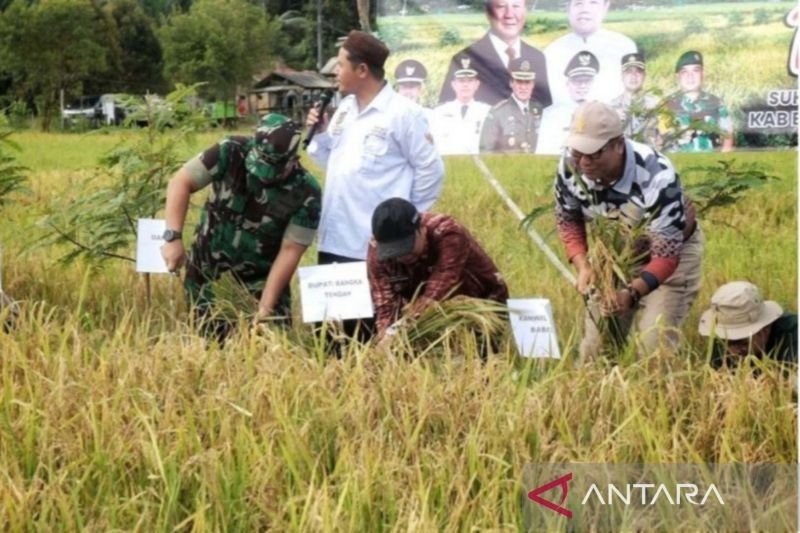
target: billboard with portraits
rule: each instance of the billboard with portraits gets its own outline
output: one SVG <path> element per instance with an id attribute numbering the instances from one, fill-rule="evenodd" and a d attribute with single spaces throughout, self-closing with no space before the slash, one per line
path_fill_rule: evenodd
<path id="1" fill-rule="evenodd" d="M 545 1 L 537 0 L 473 0 L 470 4 L 451 0 L 380 0 L 378 6 L 378 34 L 393 50 L 386 65 L 387 75 L 398 91 L 426 107 L 432 132 L 443 154 L 469 154 L 493 152 L 551 155 L 560 153 L 574 109 L 586 100 L 601 100 L 615 107 L 628 135 L 669 152 L 698 152 L 797 147 L 798 6 L 791 2 L 675 2 L 592 0 Z"/>

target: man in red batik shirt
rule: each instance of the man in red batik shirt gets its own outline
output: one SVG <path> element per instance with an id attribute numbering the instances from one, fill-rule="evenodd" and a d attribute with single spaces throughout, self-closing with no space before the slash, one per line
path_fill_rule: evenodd
<path id="1" fill-rule="evenodd" d="M 509 296 L 505 281 L 494 263 L 466 228 L 447 215 L 430 213 L 418 213 L 412 203 L 400 198 L 392 198 L 377 205 L 372 218 L 373 239 L 369 242 L 367 258 L 368 273 L 376 316 L 376 322 L 379 338 L 383 338 L 388 328 L 405 314 L 418 317 L 428 305 L 459 295 L 496 301 L 504 304 Z"/>

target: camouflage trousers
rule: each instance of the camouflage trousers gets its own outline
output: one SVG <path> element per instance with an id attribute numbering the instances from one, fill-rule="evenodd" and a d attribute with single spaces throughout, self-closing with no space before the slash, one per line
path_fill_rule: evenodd
<path id="1" fill-rule="evenodd" d="M 231 326 L 213 318 L 213 305 L 214 301 L 213 282 L 219 279 L 227 271 L 258 301 L 261 297 L 272 263 L 261 255 L 244 252 L 237 254 L 231 254 L 227 251 L 223 252 L 203 247 L 193 246 L 189 258 L 184 285 L 195 319 L 202 324 L 210 321 L 214 323 L 203 326 L 204 331 L 211 327 L 219 338 L 226 336 Z M 291 322 L 291 293 L 288 284 L 279 298 L 273 315 L 281 318 L 281 322 L 287 325 Z"/>

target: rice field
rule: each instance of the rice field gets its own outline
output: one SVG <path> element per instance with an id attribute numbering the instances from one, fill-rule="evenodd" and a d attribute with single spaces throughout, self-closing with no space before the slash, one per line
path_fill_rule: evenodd
<path id="1" fill-rule="evenodd" d="M 749 279 L 786 309 L 797 311 L 797 156 L 795 151 L 672 157 L 687 183 L 702 178 L 688 169 L 720 159 L 759 162 L 779 178 L 701 223 L 707 239 L 702 291 L 684 328 L 686 339 L 679 353 L 660 351 L 638 360 L 632 349 L 620 354 L 617 362 L 576 363 L 583 303 L 533 245 L 469 158 L 447 158 L 445 190 L 435 210 L 452 214 L 469 227 L 505 274 L 512 297 L 547 297 L 553 302 L 563 360 L 518 359 L 507 331 L 500 335 L 501 351 L 482 364 L 471 336 L 457 328 L 433 342 L 424 358 L 400 349 L 391 354 L 354 344 L 341 359 L 331 358 L 299 320 L 290 331 L 242 329 L 224 348 L 207 344 L 188 327 L 181 288 L 172 277 L 154 277 L 152 303 L 147 304 L 143 279 L 122 262 L 59 264 L 63 249 L 35 245 L 45 230 L 36 224 L 54 205 L 80 193 L 98 158 L 122 139 L 119 132 L 86 136 L 22 132 L 14 137 L 24 147 L 18 159 L 29 168 L 29 191 L 2 209 L 3 288 L 22 303 L 17 329 L 0 335 L 0 528 L 5 531 L 91 530 L 184 531 L 412 531 L 521 530 L 524 526 L 520 505 L 525 465 L 552 462 L 636 463 L 797 463 L 797 379 L 768 361 L 752 361 L 758 372 L 717 371 L 707 366 L 708 346 L 696 332 L 697 320 L 715 287 L 732 279 Z M 486 158 L 486 163 L 524 211 L 551 199 L 555 158 Z M 543 217 L 534 224 L 562 258 L 551 218 Z M 210 132 L 185 149 L 187 158 L 218 138 Z M 303 263 L 313 264 L 316 251 L 309 250 Z"/>

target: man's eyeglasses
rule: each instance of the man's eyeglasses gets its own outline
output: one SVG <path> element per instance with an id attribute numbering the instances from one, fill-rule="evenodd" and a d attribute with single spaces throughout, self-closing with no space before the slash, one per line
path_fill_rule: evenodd
<path id="1" fill-rule="evenodd" d="M 590 154 L 586 154 L 573 150 L 569 150 L 568 153 L 574 164 L 579 163 L 581 159 L 585 158 L 593 162 L 599 160 L 602 156 L 605 151 L 618 139 L 618 137 L 608 141 L 605 145 L 595 152 Z"/>

